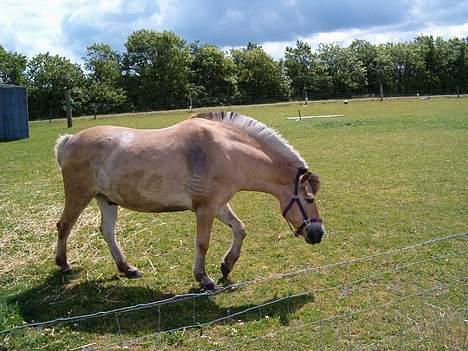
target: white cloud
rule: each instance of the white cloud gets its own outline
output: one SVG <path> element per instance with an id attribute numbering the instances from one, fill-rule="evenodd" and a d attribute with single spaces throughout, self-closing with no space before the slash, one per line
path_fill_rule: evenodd
<path id="1" fill-rule="evenodd" d="M 61 20 L 70 10 L 74 2 L 70 0 L 60 1 L 45 1 L 25 0 L 21 1 L 13 0 L 2 0 L 0 15 L 1 30 L 0 31 L 0 44 L 5 45 L 7 49 L 17 51 L 27 55 L 31 55 L 48 51 L 52 53 L 68 56 L 74 56 L 72 51 L 68 49 L 61 33 Z"/>
<path id="2" fill-rule="evenodd" d="M 137 1 L 115 0 L 0 0 L 0 44 L 8 50 L 17 51 L 29 56 L 48 51 L 53 54 L 62 55 L 79 62 L 86 47 L 96 41 L 108 43 L 118 50 L 123 50 L 123 44 L 132 31 L 144 28 L 158 30 L 173 30 L 185 39 L 224 45 L 244 45 L 249 41 L 259 41 L 266 51 L 276 58 L 283 57 L 286 46 L 295 46 L 295 38 L 309 42 L 314 49 L 321 43 L 337 42 L 347 46 L 355 38 L 377 43 L 392 41 L 408 41 L 420 34 L 428 34 L 445 37 L 468 37 L 468 24 L 467 19 L 468 1 L 440 0 L 400 0 L 374 11 L 384 17 L 362 24 L 362 9 L 371 6 L 372 0 L 348 1 L 343 2 L 346 9 L 340 12 L 340 18 L 333 9 L 337 0 L 329 0 L 321 5 L 303 0 L 264 1 L 248 0 L 239 0 L 235 2 L 222 2 L 215 0 L 204 0 L 204 6 L 193 0 L 143 0 Z M 385 9 L 391 14 L 385 17 Z M 385 25 L 375 25 L 375 23 L 388 23 Z M 344 26 L 350 28 L 337 29 Z"/>
<path id="3" fill-rule="evenodd" d="M 439 36 L 447 39 L 455 37 L 464 38 L 468 38 L 468 22 L 460 25 L 445 26 L 431 25 L 425 26 L 417 30 L 407 31 L 400 31 L 395 28 L 375 28 L 364 30 L 354 28 L 346 31 L 322 32 L 306 37 L 298 37 L 298 39 L 308 43 L 313 49 L 317 49 L 320 43 L 339 43 L 340 45 L 347 46 L 355 39 L 367 40 L 372 43 L 377 44 L 391 42 L 401 42 L 410 41 L 419 35 L 432 35 L 435 37 Z M 295 41 L 284 41 L 282 42 L 266 42 L 261 44 L 265 51 L 277 59 L 283 57 L 286 47 L 295 47 Z M 225 50 L 230 49 L 226 46 Z"/>

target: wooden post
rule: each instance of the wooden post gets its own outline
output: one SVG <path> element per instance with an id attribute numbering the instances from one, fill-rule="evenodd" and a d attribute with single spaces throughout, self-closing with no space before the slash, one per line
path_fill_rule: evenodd
<path id="1" fill-rule="evenodd" d="M 95 102 L 93 106 L 94 118 L 92 119 L 96 120 L 97 118 L 97 105 Z"/>
<path id="2" fill-rule="evenodd" d="M 382 101 L 384 96 L 383 91 L 383 85 L 384 84 L 380 83 L 380 101 Z"/>
<path id="3" fill-rule="evenodd" d="M 305 98 L 304 104 L 307 105 L 308 103 L 308 97 L 307 90 L 304 90 Z"/>
<path id="4" fill-rule="evenodd" d="M 191 91 L 189 91 L 189 107 L 191 113 L 192 111 L 192 98 Z"/>
<path id="5" fill-rule="evenodd" d="M 460 96 L 460 91 L 459 86 L 458 84 L 456 88 L 457 90 L 457 98 L 461 97 Z"/>
<path id="6" fill-rule="evenodd" d="M 72 115 L 71 97 L 70 90 L 68 89 L 66 90 L 65 91 L 66 110 L 67 126 L 67 128 L 71 128 L 73 126 Z"/>

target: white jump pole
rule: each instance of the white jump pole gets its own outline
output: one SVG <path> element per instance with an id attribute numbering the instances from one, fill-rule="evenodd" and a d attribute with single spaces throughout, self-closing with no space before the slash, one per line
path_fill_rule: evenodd
<path id="1" fill-rule="evenodd" d="M 300 112 L 299 115 L 299 117 L 287 117 L 287 120 L 293 120 L 300 121 L 304 119 L 322 118 L 331 118 L 344 117 L 344 115 L 325 115 L 307 116 L 300 116 Z"/>

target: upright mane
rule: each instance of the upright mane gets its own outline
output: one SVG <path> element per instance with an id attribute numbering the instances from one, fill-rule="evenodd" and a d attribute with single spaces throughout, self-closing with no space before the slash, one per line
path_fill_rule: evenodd
<path id="1" fill-rule="evenodd" d="M 262 123 L 250 117 L 234 112 L 200 112 L 191 116 L 191 118 L 202 118 L 223 123 L 232 125 L 244 131 L 251 137 L 255 139 L 261 143 L 266 144 L 281 155 L 285 157 L 290 161 L 298 168 L 308 168 L 306 162 L 292 146 L 276 131 Z"/>

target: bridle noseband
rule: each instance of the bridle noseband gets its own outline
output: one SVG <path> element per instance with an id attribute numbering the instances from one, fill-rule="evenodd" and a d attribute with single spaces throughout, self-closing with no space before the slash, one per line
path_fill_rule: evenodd
<path id="1" fill-rule="evenodd" d="M 308 170 L 304 168 L 299 168 L 296 174 L 294 186 L 293 194 L 288 204 L 283 211 L 282 214 L 295 236 L 298 236 L 306 226 L 312 223 L 322 223 L 322 219 L 320 217 L 314 218 L 309 218 L 299 198 L 299 184 L 301 176 L 308 172 Z M 287 220 L 286 215 L 291 208 L 295 204 L 297 204 L 302 215 L 304 220 L 301 226 L 295 231 L 289 221 Z"/>

